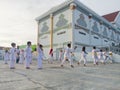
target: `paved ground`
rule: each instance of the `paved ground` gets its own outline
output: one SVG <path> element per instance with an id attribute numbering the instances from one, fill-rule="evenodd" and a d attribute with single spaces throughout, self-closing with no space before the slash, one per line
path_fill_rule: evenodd
<path id="1" fill-rule="evenodd" d="M 93 67 L 92 63 L 87 66 L 88 67 L 83 67 L 83 65 L 77 66 L 79 65 L 75 64 L 75 68 L 69 68 L 71 67 L 67 64 L 66 63 L 64 68 L 62 68 L 60 67 L 58 63 L 59 62 L 54 62 L 54 64 L 48 64 L 47 61 L 45 61 L 43 62 L 44 68 L 41 70 L 37 70 L 36 63 L 36 62 L 33 63 L 30 70 L 26 70 L 23 65 L 16 64 L 16 69 L 14 70 L 10 70 L 8 67 L 8 65 L 4 65 L 2 60 L 1 62 L 0 60 L 0 90 L 120 90 L 120 64 L 108 64 L 104 65 L 100 64 L 101 65 Z"/>

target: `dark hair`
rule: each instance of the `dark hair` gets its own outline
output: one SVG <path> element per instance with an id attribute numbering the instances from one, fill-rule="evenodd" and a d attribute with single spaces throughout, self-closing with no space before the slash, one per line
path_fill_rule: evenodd
<path id="1" fill-rule="evenodd" d="M 82 47 L 82 51 L 85 51 L 85 47 L 86 46 Z"/>
<path id="2" fill-rule="evenodd" d="M 29 41 L 28 40 L 27 45 L 31 44 L 31 41 Z"/>
<path id="3" fill-rule="evenodd" d="M 5 50 L 5 52 L 8 52 L 8 50 Z"/>
<path id="4" fill-rule="evenodd" d="M 11 43 L 11 46 L 15 46 L 16 44 L 15 43 Z"/>
<path id="5" fill-rule="evenodd" d="M 71 46 L 70 42 L 69 44 L 67 44 L 68 47 L 72 47 Z"/>
<path id="6" fill-rule="evenodd" d="M 95 45 L 93 48 L 94 49 L 96 49 Z"/>
<path id="7" fill-rule="evenodd" d="M 100 49 L 100 52 L 102 52 L 102 49 Z"/>

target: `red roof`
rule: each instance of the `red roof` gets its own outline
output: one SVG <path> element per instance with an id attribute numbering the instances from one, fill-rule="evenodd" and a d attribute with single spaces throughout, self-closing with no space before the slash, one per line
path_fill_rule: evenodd
<path id="1" fill-rule="evenodd" d="M 113 22 L 117 16 L 120 11 L 116 11 L 118 12 L 115 12 L 108 14 L 101 16 L 103 17 L 109 21 L 109 22 Z"/>

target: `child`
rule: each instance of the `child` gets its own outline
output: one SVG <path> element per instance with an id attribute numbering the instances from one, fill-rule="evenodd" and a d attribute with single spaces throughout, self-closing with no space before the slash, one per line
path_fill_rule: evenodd
<path id="1" fill-rule="evenodd" d="M 81 58 L 79 62 L 78 61 L 78 66 L 81 62 L 81 60 L 84 60 L 84 66 L 86 66 L 87 59 L 86 58 L 87 54 L 85 50 L 85 47 L 82 48 Z"/>
<path id="2" fill-rule="evenodd" d="M 7 64 L 8 64 L 9 57 L 9 53 L 8 50 L 5 50 L 4 59 L 4 63 Z"/>
<path id="3" fill-rule="evenodd" d="M 30 69 L 30 63 L 32 58 L 32 54 L 31 43 L 29 40 L 27 43 L 27 46 L 25 50 L 25 65 L 26 69 Z"/>
<path id="4" fill-rule="evenodd" d="M 20 55 L 19 45 L 18 47 L 17 45 L 16 54 L 17 52 L 16 59 L 16 63 L 19 63 Z"/>
<path id="5" fill-rule="evenodd" d="M 20 52 L 20 59 L 19 63 L 22 64 L 23 64 L 25 58 L 24 55 L 24 51 L 23 48 Z"/>
<path id="6" fill-rule="evenodd" d="M 16 47 L 15 49 L 16 45 L 15 43 L 11 43 L 12 48 L 10 50 L 10 69 L 15 69 L 16 56 Z"/>
<path id="7" fill-rule="evenodd" d="M 63 50 L 61 49 L 59 53 L 59 60 L 61 63 L 63 56 Z"/>
<path id="8" fill-rule="evenodd" d="M 67 44 L 67 48 L 65 50 L 64 55 L 64 59 L 62 60 L 61 67 L 63 67 L 63 65 L 67 58 L 69 60 L 70 64 L 70 65 L 73 69 L 74 65 L 73 67 L 73 62 L 71 58 L 71 54 L 73 51 L 71 48 L 71 44 Z M 75 48 L 74 47 L 74 49 L 75 49 Z"/>
<path id="9" fill-rule="evenodd" d="M 104 55 L 102 50 L 100 50 L 99 55 L 99 59 L 104 65 L 105 63 L 105 61 L 103 55 Z"/>
<path id="10" fill-rule="evenodd" d="M 52 65 L 53 61 L 53 49 L 50 49 L 49 56 L 50 54 L 50 56 L 48 63 L 49 61 Z"/>
<path id="11" fill-rule="evenodd" d="M 38 56 L 38 60 L 37 58 L 38 62 L 38 69 L 42 69 L 42 65 L 43 55 L 44 57 L 43 52 L 43 46 L 40 44 L 38 44 L 37 48 Z"/>
<path id="12" fill-rule="evenodd" d="M 94 61 L 94 66 L 97 65 L 98 65 L 98 59 L 96 47 L 94 45 L 92 52 L 92 57 Z"/>

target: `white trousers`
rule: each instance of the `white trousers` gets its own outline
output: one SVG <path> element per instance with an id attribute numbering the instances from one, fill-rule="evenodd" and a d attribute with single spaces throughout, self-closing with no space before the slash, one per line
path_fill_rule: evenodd
<path id="1" fill-rule="evenodd" d="M 71 66 L 72 64 L 73 66 L 73 60 L 69 57 L 64 57 L 64 59 L 62 61 L 61 65 L 63 65 L 67 58 L 69 61 Z"/>
<path id="2" fill-rule="evenodd" d="M 82 60 L 84 60 L 84 64 L 88 63 L 87 62 L 87 61 L 86 57 L 82 57 L 79 61 L 80 64 Z"/>
<path id="3" fill-rule="evenodd" d="M 40 57 L 38 57 L 38 68 L 42 68 L 42 58 Z"/>
<path id="4" fill-rule="evenodd" d="M 25 61 L 25 65 L 26 67 L 30 67 L 31 59 L 31 57 L 26 57 Z"/>
<path id="5" fill-rule="evenodd" d="M 16 59 L 14 58 L 12 59 L 10 59 L 10 68 L 16 67 L 15 66 Z"/>

